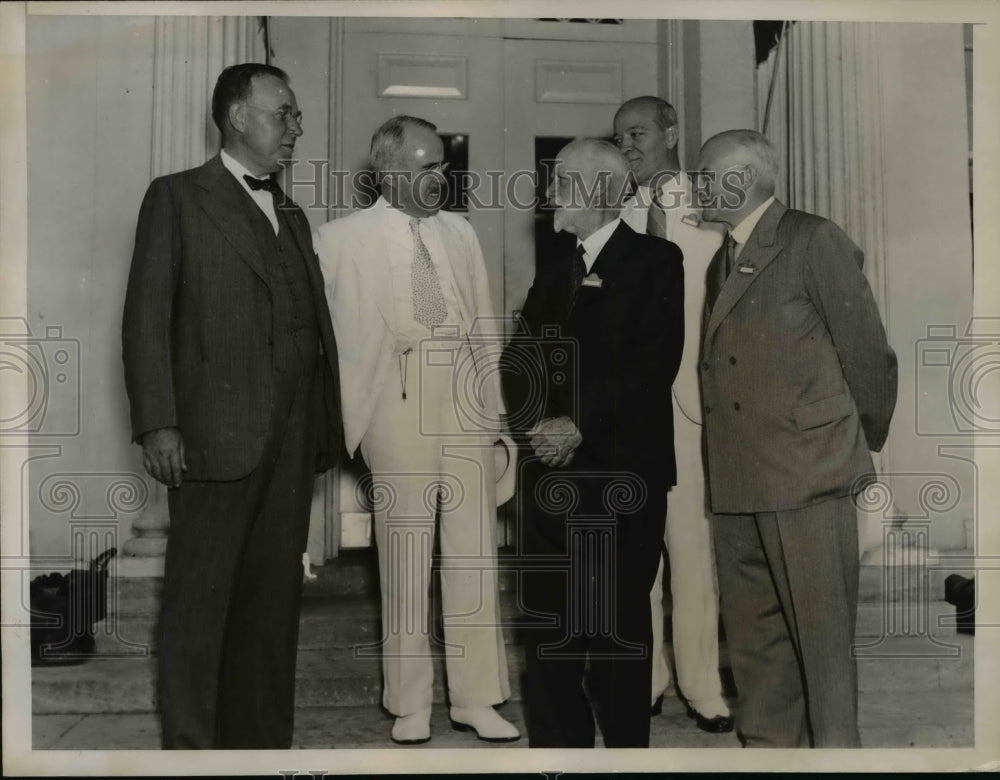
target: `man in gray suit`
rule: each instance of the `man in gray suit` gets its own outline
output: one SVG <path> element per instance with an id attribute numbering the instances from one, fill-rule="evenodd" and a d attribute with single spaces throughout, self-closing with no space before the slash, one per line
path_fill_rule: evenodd
<path id="1" fill-rule="evenodd" d="M 290 157 L 301 130 L 301 113 L 283 70 L 250 62 L 225 69 L 213 93 L 212 116 L 223 135 L 223 151 L 202 166 L 153 180 L 140 210 L 123 320 L 123 354 L 134 441 L 142 446 L 144 465 L 152 477 L 167 485 L 171 525 L 166 556 L 159 650 L 163 741 L 166 748 L 286 748 L 291 747 L 299 603 L 314 473 L 329 467 L 341 450 L 336 348 L 319 268 L 304 213 L 286 198 L 271 177 Z"/>
<path id="2" fill-rule="evenodd" d="M 747 747 L 860 747 L 857 719 L 857 668 L 852 656 L 859 578 L 857 524 L 854 496 L 874 476 L 870 453 L 883 447 L 896 398 L 898 368 L 863 270 L 863 253 L 836 225 L 820 217 L 789 209 L 773 198 L 778 157 L 767 139 L 753 130 L 733 130 L 711 137 L 702 148 L 699 166 L 704 220 L 726 224 L 730 232 L 708 269 L 701 371 L 709 482 L 722 612 L 739 699 L 735 723 Z"/>

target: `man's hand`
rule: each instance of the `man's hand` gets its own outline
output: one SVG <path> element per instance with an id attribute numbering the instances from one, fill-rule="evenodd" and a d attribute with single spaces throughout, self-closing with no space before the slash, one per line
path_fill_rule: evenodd
<path id="1" fill-rule="evenodd" d="M 149 431 L 143 434 L 140 441 L 143 451 L 143 461 L 145 469 L 153 478 L 169 487 L 180 487 L 183 472 L 187 470 L 182 437 L 178 428 L 162 428 Z"/>
<path id="2" fill-rule="evenodd" d="M 573 460 L 576 450 L 583 441 L 582 436 L 571 419 L 565 416 L 556 418 L 547 418 L 539 422 L 527 433 L 531 446 L 544 465 L 551 467 L 560 467 L 568 465 Z"/>

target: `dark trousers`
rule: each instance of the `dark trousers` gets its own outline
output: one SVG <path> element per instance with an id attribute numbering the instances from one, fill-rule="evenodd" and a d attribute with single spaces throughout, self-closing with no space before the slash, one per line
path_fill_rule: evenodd
<path id="1" fill-rule="evenodd" d="M 739 695 L 735 724 L 747 747 L 860 747 L 857 719 L 857 667 L 851 652 L 855 634 L 859 570 L 857 519 L 852 498 L 844 497 L 795 510 L 747 515 L 715 515 L 713 521 L 721 607 L 734 677 Z"/>
<path id="2" fill-rule="evenodd" d="M 662 498 L 653 493 L 641 510 L 607 520 L 594 519 L 609 514 L 605 506 L 588 513 L 585 499 L 575 513 L 581 520 L 544 514 L 540 507 L 528 512 L 521 537 L 526 569 L 522 575 L 522 604 L 532 628 L 525 630 L 527 723 L 530 747 L 595 747 L 595 714 L 606 747 L 648 747 L 652 661 L 652 631 L 648 597 L 658 565 L 665 514 L 665 487 Z M 583 486 L 579 494 L 586 496 L 589 488 Z"/>
<path id="3" fill-rule="evenodd" d="M 164 748 L 279 749 L 291 747 L 294 716 L 295 667 L 302 581 L 315 463 L 315 432 L 310 414 L 314 401 L 314 374 L 310 368 L 276 392 L 274 425 L 259 466 L 249 476 L 233 482 L 187 482 L 169 493 L 170 527 L 166 559 L 160 647 L 160 698 Z"/>

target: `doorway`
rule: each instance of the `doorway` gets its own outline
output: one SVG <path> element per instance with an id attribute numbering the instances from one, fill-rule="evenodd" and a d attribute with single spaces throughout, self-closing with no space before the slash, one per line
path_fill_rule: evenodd
<path id="1" fill-rule="evenodd" d="M 340 105 L 330 107 L 342 115 L 343 161 L 348 172 L 365 169 L 371 133 L 386 119 L 397 114 L 415 115 L 433 122 L 446 141 L 446 150 L 467 164 L 470 185 L 464 198 L 450 199 L 476 229 L 490 276 L 494 310 L 509 317 L 521 307 L 534 275 L 536 255 L 560 245 L 551 232 L 551 219 L 538 202 L 539 178 L 545 175 L 545 161 L 567 141 L 577 136 L 610 137 L 614 111 L 626 98 L 657 92 L 656 27 L 645 20 L 467 19 L 353 19 L 344 20 L 344 86 Z M 371 515 L 356 487 L 364 469 L 359 458 L 337 473 L 336 501 L 328 503 L 324 518 L 328 557 L 338 549 L 371 545 Z M 505 522 L 498 543 L 508 543 Z"/>

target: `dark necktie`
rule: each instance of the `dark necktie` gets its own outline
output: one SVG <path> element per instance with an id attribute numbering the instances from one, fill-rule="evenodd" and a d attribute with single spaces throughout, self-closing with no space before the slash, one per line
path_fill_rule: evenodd
<path id="1" fill-rule="evenodd" d="M 260 179 L 249 175 L 244 175 L 244 179 L 252 190 L 257 191 L 264 190 L 269 192 L 276 200 L 283 192 L 280 187 L 272 177 L 268 177 L 264 179 Z"/>
<path id="2" fill-rule="evenodd" d="M 586 275 L 586 264 L 583 258 L 585 251 L 583 245 L 579 244 L 571 259 L 571 291 L 574 297 L 581 286 L 583 280 Z"/>
<path id="3" fill-rule="evenodd" d="M 727 233 L 726 240 L 726 252 L 725 259 L 726 279 L 731 274 L 735 267 L 736 259 L 736 243 L 731 233 Z"/>
<path id="4" fill-rule="evenodd" d="M 569 277 L 568 286 L 568 310 L 571 311 L 575 305 L 576 299 L 586 273 L 586 265 L 583 258 L 584 252 L 584 247 L 580 243 L 570 259 Z"/>

